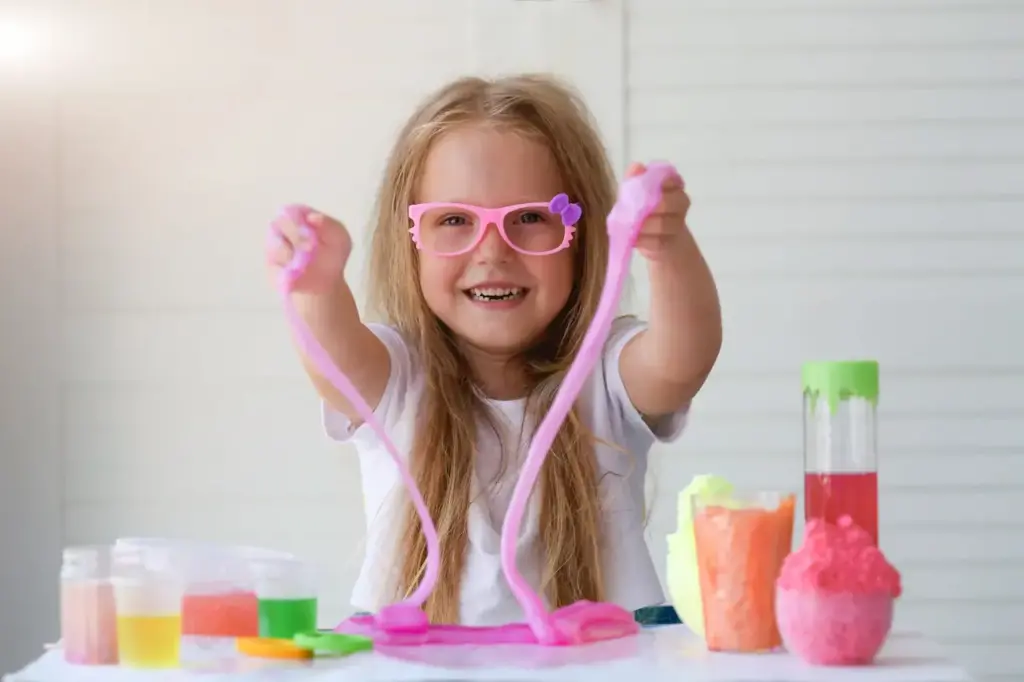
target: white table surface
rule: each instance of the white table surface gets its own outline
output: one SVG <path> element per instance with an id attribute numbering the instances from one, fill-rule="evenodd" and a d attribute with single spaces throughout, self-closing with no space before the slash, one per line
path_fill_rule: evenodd
<path id="1" fill-rule="evenodd" d="M 943 656 L 938 646 L 918 636 L 893 634 L 874 665 L 867 667 L 832 668 L 808 666 L 785 653 L 743 655 L 711 653 L 685 626 L 667 626 L 642 631 L 639 637 L 573 648 L 558 648 L 517 646 L 404 648 L 364 653 L 341 659 L 320 658 L 310 663 L 281 662 L 224 655 L 204 663 L 173 671 L 143 672 L 116 667 L 72 666 L 64 663 L 61 650 L 51 650 L 19 672 L 4 676 L 4 682 L 160 682 L 184 680 L 213 682 L 275 680 L 299 682 L 356 681 L 365 682 L 478 681 L 527 682 L 781 682 L 971 682 L 971 676 Z"/>

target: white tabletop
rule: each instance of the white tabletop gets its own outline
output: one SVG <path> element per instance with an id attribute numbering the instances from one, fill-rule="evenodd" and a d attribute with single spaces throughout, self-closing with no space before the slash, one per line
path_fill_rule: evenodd
<path id="1" fill-rule="evenodd" d="M 970 682 L 971 678 L 963 669 L 944 658 L 938 646 L 916 635 L 893 635 L 873 666 L 856 668 L 809 667 L 785 653 L 749 655 L 707 653 L 702 642 L 681 625 L 645 630 L 635 638 L 573 648 L 560 648 L 516 646 L 403 648 L 359 654 L 341 659 L 324 658 L 305 664 L 223 656 L 204 664 L 173 671 L 141 672 L 115 667 L 72 666 L 64 663 L 60 650 L 52 650 L 17 673 L 5 676 L 3 682 L 155 682 L 197 680 L 208 682 L 262 680 L 305 682 L 350 681 L 368 682 L 485 681 L 520 682 L 618 682 L 625 681 L 648 682 Z"/>

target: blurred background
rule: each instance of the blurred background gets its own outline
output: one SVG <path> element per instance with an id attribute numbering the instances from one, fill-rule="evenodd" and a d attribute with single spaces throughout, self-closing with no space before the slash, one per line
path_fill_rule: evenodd
<path id="1" fill-rule="evenodd" d="M 695 474 L 715 471 L 743 485 L 800 489 L 802 468 L 800 365 L 804 360 L 872 357 L 880 360 L 881 545 L 904 573 L 906 593 L 898 608 L 898 627 L 926 632 L 985 681 L 1024 678 L 1024 359 L 1024 4 L 1011 0 L 112 0 L 0 0 L 0 592 L 0 671 L 25 664 L 57 637 L 57 580 L 62 546 L 130 535 L 164 535 L 270 546 L 307 555 L 327 571 L 324 624 L 341 619 L 360 562 L 364 530 L 355 457 L 322 437 L 316 398 L 302 375 L 261 263 L 265 226 L 284 202 L 310 203 L 348 222 L 361 250 L 376 182 L 397 127 L 421 96 L 456 75 L 551 71 L 572 80 L 589 100 L 620 173 L 629 159 L 669 159 L 681 168 L 694 201 L 691 224 L 718 278 L 725 313 L 725 348 L 681 443 L 654 453 L 650 547 L 663 570 L 666 534 L 674 530 L 676 493 Z M 638 263 L 632 305 L 644 311 L 646 284 Z M 363 259 L 355 257 L 348 274 L 361 293 Z"/>

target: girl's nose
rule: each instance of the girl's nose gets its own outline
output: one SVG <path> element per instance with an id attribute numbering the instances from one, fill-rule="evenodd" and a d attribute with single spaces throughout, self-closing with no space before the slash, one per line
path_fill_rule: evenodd
<path id="1" fill-rule="evenodd" d="M 476 251 L 477 256 L 482 260 L 491 261 L 502 261 L 508 259 L 512 250 L 501 235 L 497 226 L 493 224 L 489 224 L 485 226 L 485 231 L 482 240 L 478 245 Z"/>

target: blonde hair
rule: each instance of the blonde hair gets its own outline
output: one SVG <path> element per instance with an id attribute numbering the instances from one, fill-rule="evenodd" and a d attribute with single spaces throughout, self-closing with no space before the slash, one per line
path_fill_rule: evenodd
<path id="1" fill-rule="evenodd" d="M 408 232 L 408 208 L 431 146 L 441 135 L 465 125 L 490 125 L 539 140 L 552 151 L 567 194 L 585 209 L 574 240 L 574 285 L 566 306 L 554 320 L 545 341 L 527 353 L 531 391 L 527 401 L 528 422 L 536 424 L 550 406 L 560 380 L 576 354 L 597 306 L 604 280 L 608 248 L 604 220 L 615 200 L 615 181 L 608 157 L 585 106 L 573 91 L 547 76 L 526 75 L 496 79 L 464 78 L 447 85 L 425 100 L 404 126 L 388 160 L 376 206 L 370 269 L 370 292 L 373 305 L 414 346 L 425 372 L 425 391 L 420 404 L 410 465 L 441 537 L 441 571 L 436 589 L 423 607 L 433 623 L 458 622 L 460 589 L 467 541 L 467 523 L 478 423 L 495 423 L 475 387 L 468 367 L 449 331 L 428 309 L 418 283 L 418 258 Z M 574 408 L 555 440 L 540 477 L 540 527 L 544 567 L 541 590 L 553 606 L 560 607 L 582 599 L 601 601 L 604 597 L 599 527 L 601 522 L 594 440 Z M 409 504 L 401 531 L 396 598 L 406 595 L 416 588 L 425 568 L 426 547 L 418 518 Z"/>

